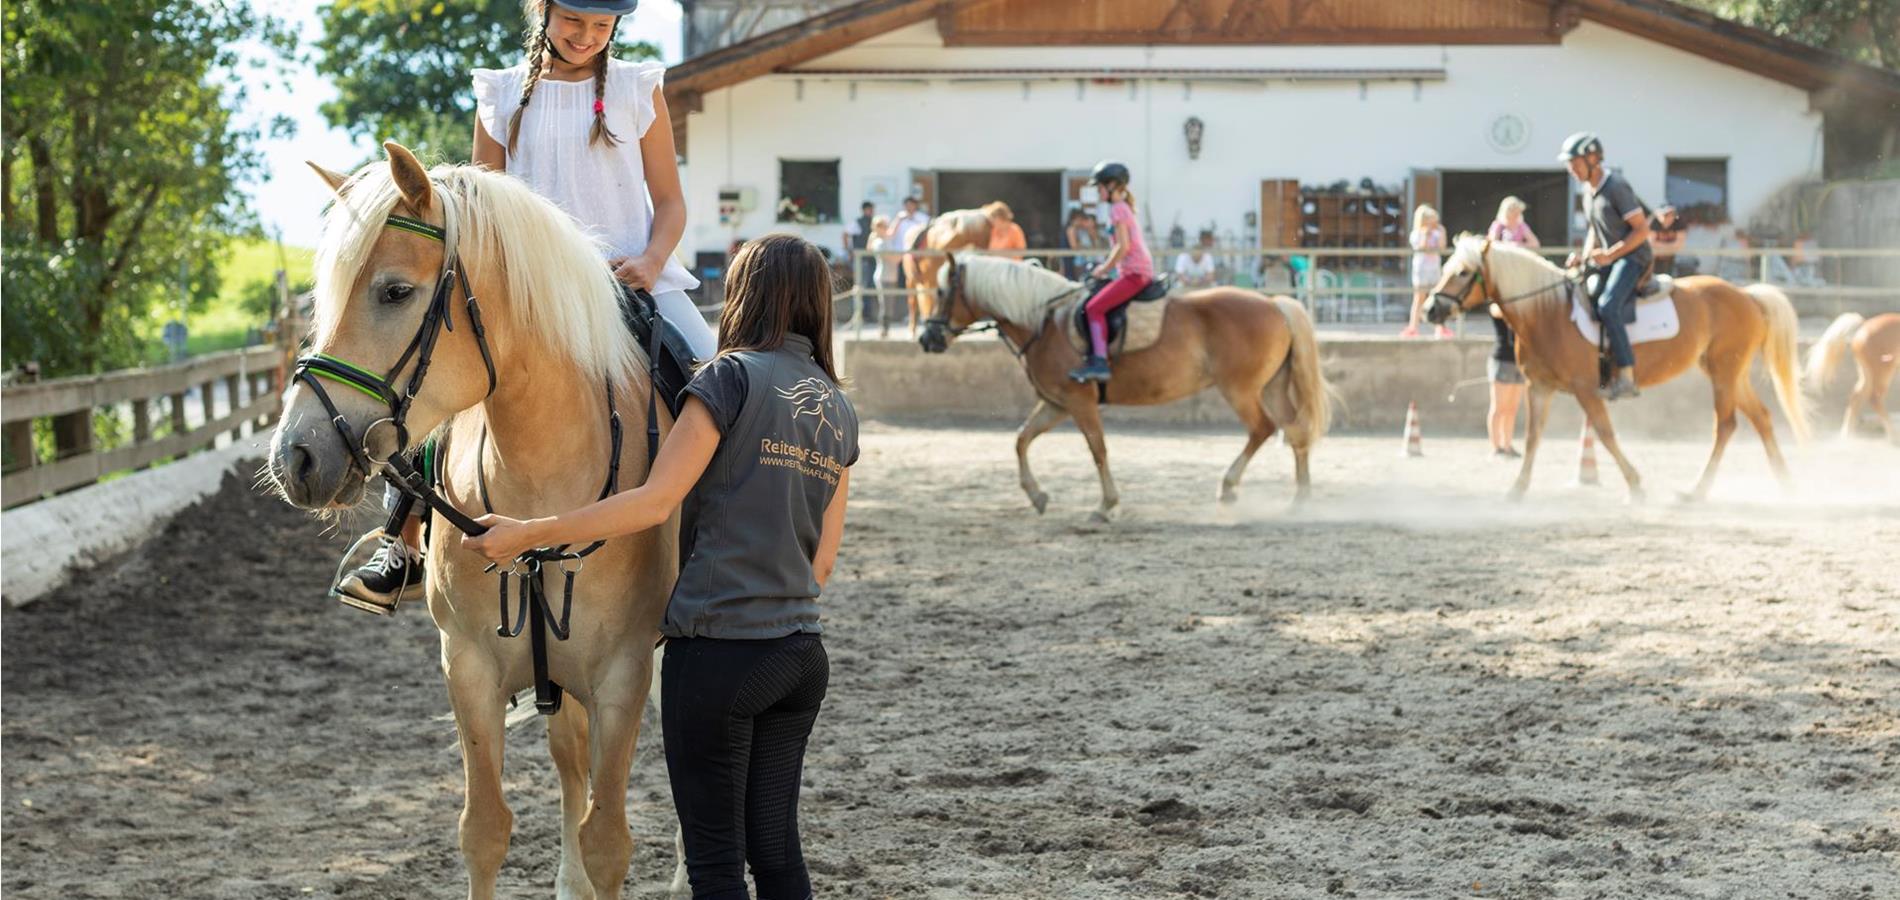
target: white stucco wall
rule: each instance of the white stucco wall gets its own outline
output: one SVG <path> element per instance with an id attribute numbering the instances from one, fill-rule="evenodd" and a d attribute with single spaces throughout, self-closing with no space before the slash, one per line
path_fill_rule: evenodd
<path id="1" fill-rule="evenodd" d="M 720 250 L 732 240 L 786 228 L 773 222 L 780 159 L 840 158 L 841 210 L 853 215 L 866 177 L 892 177 L 907 185 L 911 168 L 971 170 L 1083 169 L 1109 156 L 1131 164 L 1151 228 L 1164 233 L 1177 219 L 1191 230 L 1214 219 L 1222 230 L 1240 231 L 1243 215 L 1257 207 L 1261 179 L 1289 178 L 1312 184 L 1369 176 L 1381 184 L 1402 185 L 1412 169 L 1554 169 L 1553 155 L 1564 134 L 1589 127 L 1603 135 L 1610 156 L 1652 206 L 1663 203 L 1665 160 L 1669 157 L 1727 157 L 1731 215 L 1740 222 L 1779 185 L 1820 170 L 1820 119 L 1800 89 L 1589 22 L 1557 44 L 1539 46 L 944 48 L 931 22 L 890 33 L 805 65 L 809 69 L 1146 67 L 1443 68 L 1444 81 L 1349 84 L 1241 84 L 1160 82 L 1079 88 L 1074 81 L 983 83 L 924 80 L 850 83 L 772 75 L 710 94 L 690 120 L 689 229 L 682 249 Z M 716 194 L 723 184 L 756 188 L 760 206 L 733 229 L 718 224 Z M 1500 153 L 1485 138 L 1492 121 L 1513 112 L 1531 123 L 1528 146 Z M 1206 122 L 1202 156 L 1189 160 L 1181 127 L 1190 114 Z M 834 246 L 839 227 L 805 227 L 807 237 Z"/>

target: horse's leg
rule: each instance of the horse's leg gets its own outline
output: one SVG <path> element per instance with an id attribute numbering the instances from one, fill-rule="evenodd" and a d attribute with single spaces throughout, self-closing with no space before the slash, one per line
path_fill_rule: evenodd
<path id="1" fill-rule="evenodd" d="M 557 896 L 561 900 L 590 900 L 596 895 L 587 875 L 579 844 L 579 828 L 589 803 L 589 736 L 586 711 L 569 696 L 559 712 L 547 721 L 549 749 L 557 770 L 561 786 L 562 838 L 562 853 L 556 882 Z"/>
<path id="2" fill-rule="evenodd" d="M 1599 444 L 1612 456 L 1625 480 L 1628 487 L 1628 495 L 1631 503 L 1641 503 L 1645 497 L 1640 474 L 1622 451 L 1611 421 L 1608 406 L 1604 398 L 1593 389 L 1578 393 L 1578 401 L 1586 416 Z M 1727 421 L 1729 430 L 1733 431 L 1734 421 L 1732 411 Z M 1725 439 L 1718 441 L 1717 455 L 1719 458 L 1720 448 Z"/>
<path id="3" fill-rule="evenodd" d="M 632 661 L 635 671 L 610 673 L 596 694 L 595 708 L 590 711 L 592 803 L 580 827 L 580 842 L 588 876 L 600 900 L 619 900 L 633 854 L 633 842 L 626 816 L 626 793 L 631 764 L 640 728 L 643 705 L 652 677 L 651 656 Z"/>
<path id="4" fill-rule="evenodd" d="M 1091 516 L 1092 521 L 1107 522 L 1112 511 L 1119 504 L 1119 495 L 1110 471 L 1107 451 L 1099 407 L 1095 402 L 1078 403 L 1070 412 L 1088 444 L 1098 470 L 1102 491 L 1101 505 Z"/>
<path id="5" fill-rule="evenodd" d="M 465 803 L 459 826 L 459 839 L 468 872 L 470 900 L 493 900 L 496 880 L 511 837 L 513 815 L 502 794 L 502 772 L 506 697 L 494 661 L 479 651 L 465 650 L 451 656 L 445 669 L 465 770 Z"/>
<path id="6" fill-rule="evenodd" d="M 1040 399 L 1020 430 L 1016 443 L 1016 450 L 1019 466 L 1020 485 L 1039 514 L 1045 513 L 1049 495 L 1041 490 L 1031 470 L 1028 453 L 1032 442 L 1068 417 L 1068 411 Z"/>
<path id="7" fill-rule="evenodd" d="M 1773 431 L 1772 418 L 1766 406 L 1744 380 L 1739 390 L 1738 403 L 1743 414 L 1747 416 L 1762 440 L 1769 462 L 1784 490 L 1793 491 L 1794 483 Z M 1730 420 L 1730 431 L 1734 430 L 1732 414 Z M 1706 485 L 1701 485 L 1701 489 L 1706 491 Z"/>
<path id="8" fill-rule="evenodd" d="M 1870 379 L 1867 394 L 1867 402 L 1873 413 L 1883 427 L 1889 443 L 1900 444 L 1900 435 L 1886 408 L 1887 394 L 1897 366 L 1890 364 L 1882 371 L 1874 374 Z M 1862 372 L 1870 370 L 1872 366 L 1863 364 Z"/>
<path id="9" fill-rule="evenodd" d="M 1525 448 L 1519 474 L 1507 495 L 1510 500 L 1521 500 L 1528 490 L 1536 457 L 1550 408 L 1554 387 L 1533 381 L 1528 391 Z"/>
<path id="10" fill-rule="evenodd" d="M 1248 430 L 1248 438 L 1241 452 L 1230 465 L 1221 482 L 1217 498 L 1219 502 L 1230 503 L 1237 500 L 1237 487 L 1246 468 L 1257 451 L 1277 430 L 1273 419 L 1263 405 L 1262 386 L 1255 384 L 1240 386 L 1223 384 L 1220 391 Z"/>
<path id="11" fill-rule="evenodd" d="M 1272 423 L 1278 426 L 1286 443 L 1292 450 L 1295 462 L 1296 490 L 1295 503 L 1302 502 L 1310 497 L 1311 489 L 1309 466 L 1309 455 L 1314 437 L 1308 428 L 1302 425 L 1291 396 L 1292 382 L 1287 369 L 1283 368 L 1267 385 L 1264 396 L 1267 413 Z"/>

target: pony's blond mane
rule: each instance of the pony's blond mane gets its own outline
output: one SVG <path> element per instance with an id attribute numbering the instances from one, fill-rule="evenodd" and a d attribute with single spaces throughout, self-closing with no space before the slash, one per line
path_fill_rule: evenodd
<path id="1" fill-rule="evenodd" d="M 1518 245 L 1501 242 L 1490 242 L 1489 270 L 1501 295 L 1515 295 L 1535 290 L 1542 286 L 1557 288 L 1565 277 L 1563 269 L 1532 250 Z M 1455 241 L 1452 259 L 1474 269 L 1483 265 L 1486 238 L 1476 235 L 1462 235 Z"/>
<path id="2" fill-rule="evenodd" d="M 957 257 L 962 264 L 965 294 L 976 305 L 996 318 L 1021 326 L 1032 327 L 1039 325 L 1052 304 L 1060 299 L 1073 297 L 1081 286 L 1046 268 L 1006 258 L 971 255 Z M 947 278 L 949 266 L 939 278 Z"/>
<path id="3" fill-rule="evenodd" d="M 618 288 L 606 264 L 602 246 L 565 213 L 513 177 L 468 165 L 441 165 L 431 171 L 435 200 L 445 209 L 447 238 L 474 279 L 502 279 L 514 325 L 553 353 L 565 355 L 587 375 L 621 384 L 644 367 L 644 358 L 621 319 Z M 319 347 L 333 334 L 350 304 L 352 287 L 369 258 L 399 197 L 387 164 L 373 163 L 352 176 L 327 214 L 315 262 L 314 339 Z"/>

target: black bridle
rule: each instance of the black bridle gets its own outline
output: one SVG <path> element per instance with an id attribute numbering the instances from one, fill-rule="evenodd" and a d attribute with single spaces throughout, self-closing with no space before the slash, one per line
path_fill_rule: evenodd
<path id="1" fill-rule="evenodd" d="M 925 332 L 919 339 L 928 351 L 933 328 L 943 342 L 942 348 L 947 350 L 948 340 L 967 334 L 995 331 L 1019 362 L 1046 331 L 1055 301 L 1084 289 L 1086 285 L 1070 288 L 1038 304 L 1044 311 L 1043 322 L 1022 345 L 1018 346 L 996 323 L 993 316 L 986 321 L 976 321 L 983 318 L 978 310 L 968 299 L 963 285 L 964 279 L 962 262 L 953 255 L 948 258 L 948 284 L 938 292 L 938 313 L 924 320 Z M 952 327 L 951 320 L 959 301 L 965 306 L 971 315 L 972 323 L 960 328 Z"/>
<path id="2" fill-rule="evenodd" d="M 331 424 L 367 477 L 382 468 L 397 490 L 439 514 L 464 533 L 473 537 L 488 531 L 441 496 L 434 481 L 441 477 L 440 466 L 433 466 L 433 479 L 410 466 L 403 454 L 410 442 L 405 420 L 424 381 L 441 331 L 454 332 L 450 302 L 456 285 L 461 287 L 472 335 L 481 354 L 488 379 L 487 399 L 497 388 L 497 375 L 476 298 L 454 246 L 447 239 L 447 230 L 413 218 L 390 215 L 385 226 L 434 240 L 444 246 L 443 266 L 428 307 L 414 337 L 387 375 L 381 376 L 335 356 L 310 352 L 296 360 L 294 376 L 310 388 L 331 418 Z M 557 640 L 568 639 L 574 582 L 584 559 L 606 544 L 600 539 L 576 551 L 570 544 L 527 550 L 499 572 L 500 622 L 495 633 L 503 638 L 514 638 L 530 628 L 537 711 L 548 716 L 560 710 L 562 689 L 548 677 L 546 633 L 552 632 Z M 390 415 L 372 422 L 359 439 L 325 389 L 320 378 L 336 382 L 366 394 L 387 407 Z M 609 382 L 606 394 L 612 453 L 599 500 L 617 493 L 624 432 Z M 657 390 L 660 323 L 656 321 L 649 353 L 648 462 L 650 469 L 658 450 Z M 379 461 L 372 459 L 367 441 L 378 425 L 386 423 L 393 427 L 397 440 L 389 456 Z M 564 573 L 563 607 L 555 617 L 541 577 L 550 566 Z M 485 512 L 493 513 L 484 471 L 477 465 L 479 493 Z M 521 580 L 512 626 L 510 620 L 508 580 L 511 575 Z M 413 357 L 414 367 L 400 392 L 394 385 Z M 487 443 L 487 430 L 484 425 L 477 451 Z M 501 567 L 491 563 L 483 572 L 495 572 Z M 636 291 L 651 305 L 652 298 Z"/>
<path id="3" fill-rule="evenodd" d="M 391 214 L 385 225 L 444 244 L 444 262 L 430 301 L 415 335 L 390 371 L 382 376 L 337 357 L 321 353 L 309 353 L 296 360 L 293 376 L 309 387 L 329 414 L 332 426 L 367 477 L 384 467 L 396 476 L 396 487 L 442 515 L 467 534 L 478 535 L 486 530 L 440 497 L 433 488 L 402 456 L 411 439 L 405 421 L 426 377 L 441 331 L 454 331 L 449 302 L 457 284 L 461 287 L 472 335 L 483 358 L 488 380 L 488 397 L 497 387 L 497 377 L 478 303 L 454 248 L 447 242 L 445 229 L 416 219 Z M 366 427 L 360 440 L 319 379 L 326 379 L 364 393 L 386 406 L 389 414 Z M 387 423 L 394 429 L 396 440 L 391 455 L 380 461 L 372 459 L 368 443 L 377 426 Z M 415 365 L 401 391 L 396 390 L 397 379 L 414 358 Z"/>

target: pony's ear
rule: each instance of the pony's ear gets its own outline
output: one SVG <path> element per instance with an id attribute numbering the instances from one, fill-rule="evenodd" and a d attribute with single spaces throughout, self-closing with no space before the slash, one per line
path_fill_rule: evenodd
<path id="1" fill-rule="evenodd" d="M 329 187 L 338 197 L 342 196 L 348 179 L 347 175 L 329 170 L 311 161 L 306 161 L 306 165 L 310 167 Z"/>
<path id="2" fill-rule="evenodd" d="M 428 211 L 433 198 L 433 187 L 426 170 L 413 154 L 408 149 L 393 141 L 386 141 L 383 146 L 387 154 L 393 182 L 404 199 L 416 213 L 424 213 Z"/>

